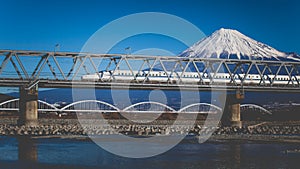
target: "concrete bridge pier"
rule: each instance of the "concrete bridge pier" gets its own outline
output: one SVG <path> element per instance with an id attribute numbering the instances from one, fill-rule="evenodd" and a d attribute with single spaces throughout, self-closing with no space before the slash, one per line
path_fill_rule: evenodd
<path id="1" fill-rule="evenodd" d="M 19 90 L 20 91 L 19 110 L 20 115 L 19 117 L 18 124 L 21 125 L 34 126 L 38 125 L 38 84 L 34 84 L 33 86 L 29 87 L 21 86 Z"/>
<path id="2" fill-rule="evenodd" d="M 229 126 L 242 127 L 241 115 L 240 110 L 240 104 L 241 102 L 244 98 L 244 92 L 240 90 L 237 90 L 236 92 L 232 94 L 233 93 L 228 94 L 227 97 L 226 103 L 222 120 L 222 124 L 226 126 Z"/>

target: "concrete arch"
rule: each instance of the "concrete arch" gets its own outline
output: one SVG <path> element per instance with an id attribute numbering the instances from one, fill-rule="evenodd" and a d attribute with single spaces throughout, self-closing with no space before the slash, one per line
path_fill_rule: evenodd
<path id="1" fill-rule="evenodd" d="M 146 102 L 142 102 L 136 103 L 127 107 L 122 110 L 125 112 L 130 110 L 130 109 L 140 105 L 147 104 L 152 104 L 161 106 L 169 110 L 171 110 L 171 112 L 176 112 L 176 110 L 164 104 L 158 102 L 148 101 Z"/>
<path id="2" fill-rule="evenodd" d="M 196 106 L 203 106 L 201 105 L 205 106 L 209 106 L 214 108 L 220 112 L 222 112 L 222 108 L 219 107 L 215 105 L 208 103 L 193 103 L 195 104 L 191 104 L 184 107 L 179 110 L 178 112 L 181 113 L 188 109 L 189 108 Z"/>
<path id="3" fill-rule="evenodd" d="M 0 110 L 19 110 L 19 98 L 17 98 L 15 99 L 7 100 L 7 101 L 0 103 Z M 44 101 L 40 100 L 38 100 L 38 110 L 41 111 L 41 110 L 46 111 L 57 111 L 60 109 L 58 109 L 54 106 Z M 7 108 L 2 108 L 2 106 L 3 106 L 10 103 L 15 103 L 13 102 L 17 103 L 14 105 L 18 105 L 18 106 Z M 41 108 L 44 107 L 40 105 L 44 105 L 48 107 L 50 108 Z"/>
<path id="4" fill-rule="evenodd" d="M 17 99 L 13 99 L 5 101 L 1 103 L 0 102 L 0 106 L 2 106 L 6 104 L 19 101 L 19 98 L 15 98 Z"/>
<path id="5" fill-rule="evenodd" d="M 64 111 L 71 107 L 72 106 L 77 105 L 75 104 L 88 103 L 88 102 L 95 103 L 99 103 L 107 106 L 110 107 L 116 111 L 120 112 L 119 111 L 121 110 L 113 105 L 109 104 L 109 103 L 97 100 L 80 100 L 82 101 L 78 101 L 65 106 L 66 107 L 61 108 L 60 111 Z"/>
<path id="6" fill-rule="evenodd" d="M 239 107 L 244 108 L 248 108 L 246 107 L 251 108 L 256 108 L 261 110 L 266 113 L 270 115 L 272 115 L 272 113 L 266 109 L 258 105 L 254 104 L 243 104 Z"/>
<path id="7" fill-rule="evenodd" d="M 53 105 L 41 100 L 38 100 L 38 106 L 39 104 L 38 109 L 39 110 L 52 110 L 56 111 L 60 110 L 58 109 Z M 40 106 L 41 108 L 40 104 L 42 104 L 50 107 L 50 109 L 41 109 Z"/>
<path id="8" fill-rule="evenodd" d="M 18 111 L 19 109 L 19 98 L 15 98 L 17 99 L 13 99 L 5 101 L 1 103 L 0 104 L 0 110 L 4 110 L 5 112 L 5 110 L 12 111 Z M 16 106 L 14 107 L 5 107 L 5 105 L 10 103 L 14 103 L 15 101 L 16 105 L 15 103 Z"/>

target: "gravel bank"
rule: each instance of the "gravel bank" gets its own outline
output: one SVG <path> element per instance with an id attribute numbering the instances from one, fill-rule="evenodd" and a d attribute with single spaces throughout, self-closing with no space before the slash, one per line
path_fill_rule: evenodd
<path id="1" fill-rule="evenodd" d="M 79 135 L 100 135 L 117 134 L 149 136 L 152 135 L 175 135 L 188 133 L 197 135 L 202 134 L 208 134 L 213 132 L 213 135 L 285 135 L 291 135 L 300 136 L 300 121 L 288 122 L 265 122 L 261 123 L 257 122 L 245 122 L 243 128 L 233 127 L 224 127 L 220 126 L 214 127 L 205 127 L 201 121 L 197 121 L 195 125 L 189 125 L 194 123 L 190 121 L 182 121 L 176 125 L 173 125 L 173 121 L 168 120 L 158 121 L 152 123 L 142 124 L 135 124 L 132 122 L 124 120 L 112 120 L 107 122 L 110 124 L 104 123 L 108 121 L 98 120 L 86 120 L 82 121 L 82 126 L 77 119 L 39 119 L 39 125 L 33 127 L 23 126 L 18 126 L 16 123 L 16 119 L 0 119 L 0 135 L 12 135 L 41 136 L 56 136 Z"/>

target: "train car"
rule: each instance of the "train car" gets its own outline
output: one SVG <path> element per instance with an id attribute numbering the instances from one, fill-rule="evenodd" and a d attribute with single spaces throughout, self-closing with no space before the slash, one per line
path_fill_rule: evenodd
<path id="1" fill-rule="evenodd" d="M 224 83 L 229 84 L 232 80 L 230 74 L 226 73 L 219 73 L 213 74 L 215 73 L 181 72 L 166 72 L 161 70 L 155 69 L 157 70 L 151 70 L 135 71 L 125 70 L 105 71 L 101 71 L 97 73 L 93 74 L 84 75 L 80 78 L 83 80 L 90 81 L 103 81 L 105 82 L 114 80 L 115 81 L 129 82 L 134 81 L 142 82 L 144 81 L 152 83 L 164 83 L 171 82 L 175 83 L 180 81 L 184 83 L 199 83 L 201 78 L 203 83 L 209 83 L 213 78 L 213 82 L 218 83 Z M 300 79 L 300 76 L 292 76 L 291 78 L 287 75 L 277 75 L 275 78 L 275 75 L 263 75 L 262 77 L 258 74 L 248 74 L 245 78 L 245 74 L 236 74 L 232 77 L 236 83 L 241 84 L 241 83 L 246 84 L 252 85 L 265 83 L 266 84 L 283 85 L 292 84 L 296 84 L 298 83 L 297 79 Z"/>

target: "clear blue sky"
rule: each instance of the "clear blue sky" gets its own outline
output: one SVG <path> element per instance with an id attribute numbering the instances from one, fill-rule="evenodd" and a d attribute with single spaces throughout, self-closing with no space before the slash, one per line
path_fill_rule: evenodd
<path id="1" fill-rule="evenodd" d="M 53 0 L 49 1 L 43 0 L 28 0 L 24 1 L 18 0 L 0 0 L 1 5 L 0 16 L 1 21 L 0 32 L 0 49 L 53 50 L 55 43 L 61 43 L 60 51 L 79 51 L 89 37 L 102 26 L 117 18 L 133 13 L 144 12 L 162 12 L 176 15 L 185 19 L 194 24 L 199 28 L 207 35 L 222 27 L 236 29 L 248 36 L 272 46 L 277 49 L 288 52 L 292 51 L 300 53 L 300 16 L 299 12 L 300 6 L 300 1 L 294 0 L 271 0 L 263 1 L 256 0 L 242 1 L 219 1 L 211 0 L 207 1 L 195 0 L 126 0 L 109 0 L 105 1 L 87 0 L 82 1 L 70 0 Z M 173 49 L 176 54 L 178 49 Z"/>

